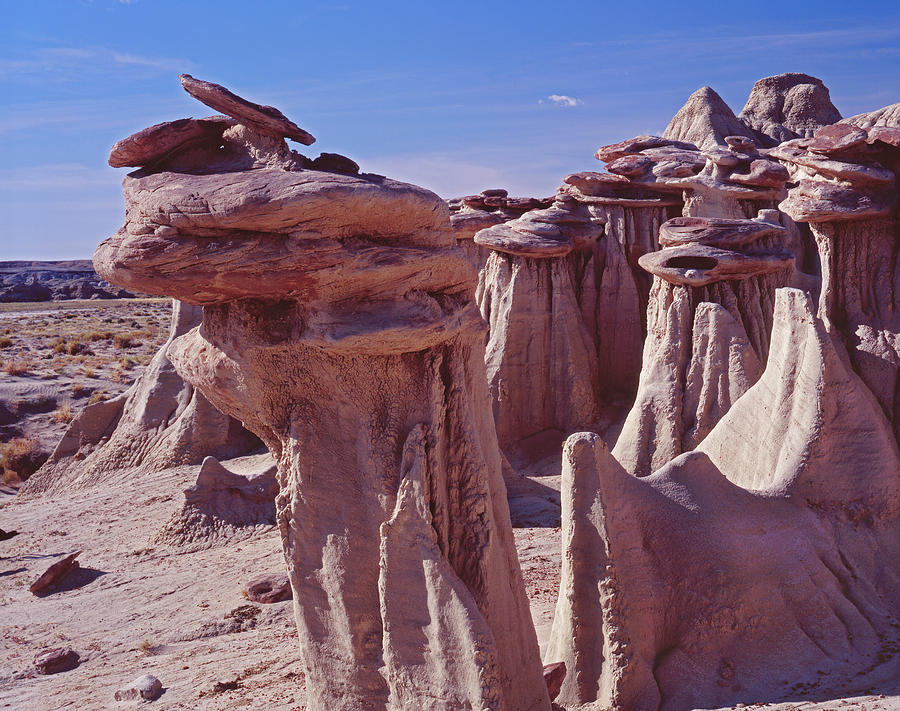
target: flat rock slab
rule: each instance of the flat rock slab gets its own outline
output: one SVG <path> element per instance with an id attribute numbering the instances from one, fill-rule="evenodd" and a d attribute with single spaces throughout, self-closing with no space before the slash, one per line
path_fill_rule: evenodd
<path id="1" fill-rule="evenodd" d="M 79 655 L 75 651 L 67 647 L 62 648 L 54 648 L 43 650 L 34 657 L 34 665 L 37 669 L 38 673 L 48 675 L 70 670 L 79 665 Z"/>
<path id="2" fill-rule="evenodd" d="M 116 691 L 114 696 L 117 701 L 141 700 L 152 701 L 159 697 L 162 691 L 162 684 L 159 679 L 149 673 L 136 679 L 127 686 Z"/>
<path id="3" fill-rule="evenodd" d="M 30 592 L 35 595 L 41 594 L 47 591 L 53 586 L 61 582 L 65 576 L 80 566 L 76 560 L 81 551 L 77 551 L 50 566 L 29 588 Z"/>
<path id="4" fill-rule="evenodd" d="M 237 124 L 234 120 L 224 116 L 215 116 L 201 119 L 186 118 L 160 123 L 142 130 L 117 142 L 110 151 L 108 162 L 111 167 L 133 167 L 146 166 L 180 149 L 193 144 L 204 144 L 208 142 L 221 141 L 222 135 L 227 128 Z"/>
<path id="5" fill-rule="evenodd" d="M 274 603 L 287 600 L 292 598 L 292 590 L 287 573 L 269 573 L 252 578 L 246 585 L 247 596 L 249 600 L 259 603 Z"/>
<path id="6" fill-rule="evenodd" d="M 233 118 L 239 123 L 264 134 L 272 134 L 289 138 L 305 145 L 313 144 L 317 139 L 288 119 L 277 108 L 257 104 L 244 99 L 218 84 L 196 79 L 188 74 L 181 74 L 179 78 L 184 89 L 192 96 L 208 106 Z"/>

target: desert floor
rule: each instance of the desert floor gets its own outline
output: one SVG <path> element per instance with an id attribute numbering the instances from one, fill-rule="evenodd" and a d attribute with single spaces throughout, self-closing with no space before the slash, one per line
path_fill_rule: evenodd
<path id="1" fill-rule="evenodd" d="M 305 689 L 291 602 L 252 604 L 242 594 L 246 580 L 258 574 L 283 568 L 280 541 L 274 529 L 236 543 L 200 550 L 154 547 L 149 540 L 182 505 L 182 491 L 194 482 L 199 467 L 179 467 L 152 474 L 123 474 L 98 487 L 69 491 L 66 496 L 28 500 L 7 495 L 0 506 L 0 528 L 20 533 L 0 544 L 0 707 L 26 711 L 125 708 L 136 703 L 113 701 L 114 691 L 146 672 L 161 679 L 165 693 L 150 707 L 165 709 L 263 709 L 281 711 L 305 709 Z M 79 384 L 111 395 L 117 393 L 167 337 L 169 304 L 158 301 L 118 305 L 108 302 L 0 314 L 0 337 L 6 328 L 13 343 L 0 351 L 3 360 L 27 360 L 28 374 L 0 375 L 3 391 L 29 386 L 51 388 L 57 397 L 55 408 L 16 424 L 27 435 L 50 440 L 66 426 L 50 417 L 67 401 L 73 413 L 86 399 L 71 395 Z M 526 443 L 508 455 L 516 474 L 509 478 L 509 496 L 518 549 L 539 638 L 544 641 L 549 631 L 559 577 L 559 437 L 548 436 Z M 768 708 L 826 711 L 900 709 L 900 680 L 893 696 L 876 694 L 833 700 L 817 698 L 814 688 L 790 703 L 746 705 L 747 709 Z M 40 598 L 28 593 L 28 587 L 53 561 L 80 549 L 81 570 L 69 576 L 62 588 Z M 33 672 L 32 659 L 41 649 L 69 645 L 81 655 L 81 664 L 71 671 L 44 677 Z M 118 349 L 113 338 L 86 339 L 93 354 L 62 355 L 49 345 L 56 338 L 107 331 L 133 333 L 140 344 Z M 119 362 L 123 355 L 135 361 L 129 368 Z"/>

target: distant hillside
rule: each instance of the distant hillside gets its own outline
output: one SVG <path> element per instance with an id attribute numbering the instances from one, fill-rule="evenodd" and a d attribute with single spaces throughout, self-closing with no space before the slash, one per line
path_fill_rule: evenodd
<path id="1" fill-rule="evenodd" d="M 57 301 L 75 299 L 96 299 L 132 298 L 138 295 L 110 284 L 97 275 L 90 259 L 82 260 L 52 261 L 0 261 L 0 302 L 28 302 Z"/>

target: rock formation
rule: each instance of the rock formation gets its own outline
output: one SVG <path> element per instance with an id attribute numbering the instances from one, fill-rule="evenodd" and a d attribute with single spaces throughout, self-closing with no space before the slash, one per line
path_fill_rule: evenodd
<path id="1" fill-rule="evenodd" d="M 631 401 L 636 390 L 643 342 L 646 335 L 646 314 L 651 283 L 649 276 L 637 263 L 640 257 L 659 248 L 657 240 L 660 227 L 668 218 L 681 214 L 682 205 L 681 196 L 674 193 L 633 185 L 624 177 L 607 173 L 583 172 L 566 176 L 560 192 L 569 195 L 586 207 L 594 220 L 605 224 L 604 238 L 597 244 L 592 264 L 588 265 L 593 274 L 593 283 L 588 282 L 581 295 L 583 316 L 595 335 L 601 399 L 606 401 L 619 396 Z M 584 302 L 587 296 L 593 303 Z"/>
<path id="2" fill-rule="evenodd" d="M 232 460 L 227 468 L 211 456 L 205 458 L 200 468 L 195 484 L 184 491 L 185 501 L 181 510 L 175 513 L 150 542 L 154 544 L 188 546 L 194 549 L 248 538 L 258 531 L 269 530 L 275 523 L 275 500 L 278 490 L 275 465 L 270 455 L 262 454 Z"/>
<path id="3" fill-rule="evenodd" d="M 873 127 L 882 126 L 896 128 L 900 127 L 900 103 L 896 103 L 874 111 L 856 115 L 842 120 L 838 123 L 845 123 L 854 125 L 861 128 L 868 129 Z"/>
<path id="4" fill-rule="evenodd" d="M 791 139 L 812 136 L 815 131 L 824 126 L 838 122 L 842 117 L 831 102 L 829 91 L 820 79 L 802 73 L 787 73 L 761 79 L 754 84 L 747 102 L 738 117 L 752 132 L 759 145 L 769 147 Z"/>
<path id="5" fill-rule="evenodd" d="M 73 260 L 44 262 L 28 261 L 0 261 L 0 302 L 57 301 L 75 299 L 98 299 L 131 298 L 136 295 L 128 291 L 111 285 L 100 278 L 95 272 L 91 260 Z"/>
<path id="6" fill-rule="evenodd" d="M 779 225 L 776 210 L 763 210 L 755 220 L 685 217 L 668 220 L 659 231 L 663 250 L 643 255 L 639 264 L 655 277 L 648 310 L 648 329 L 637 396 L 612 453 L 629 473 L 645 477 L 682 452 L 694 449 L 730 407 L 759 377 L 768 356 L 775 288 L 786 285 L 793 269 L 793 255 L 783 248 L 785 229 Z"/>
<path id="7" fill-rule="evenodd" d="M 821 128 L 814 137 L 789 140 L 769 152 L 790 168 L 797 183 L 779 207 L 796 221 L 809 222 L 819 250 L 822 269 L 822 285 L 817 314 L 830 334 L 844 343 L 853 368 L 877 399 L 886 417 L 893 423 L 895 436 L 900 442 L 900 314 L 897 295 L 900 291 L 900 260 L 898 254 L 900 231 L 898 176 L 900 172 L 900 128 L 876 124 L 864 128 L 848 123 Z"/>
<path id="8" fill-rule="evenodd" d="M 135 471 L 152 472 L 180 464 L 197 464 L 209 455 L 224 459 L 244 454 L 260 446 L 259 440 L 244 429 L 239 422 L 219 411 L 201 394 L 176 373 L 167 355 L 174 340 L 200 323 L 201 309 L 175 301 L 173 305 L 173 315 L 169 338 L 128 390 L 114 398 L 86 406 L 73 421 L 48 460 L 22 487 L 21 494 L 61 493 L 73 486 L 90 486 L 118 475 L 129 476 Z"/>
<path id="9" fill-rule="evenodd" d="M 693 93 L 685 104 L 675 115 L 664 132 L 662 137 L 670 140 L 690 143 L 701 149 L 727 148 L 726 136 L 741 136 L 753 141 L 755 137 L 753 132 L 735 116 L 733 112 L 717 93 L 710 86 L 704 86 Z"/>
<path id="10" fill-rule="evenodd" d="M 599 375 L 597 366 L 594 311 L 596 297 L 593 261 L 599 238 L 603 235 L 603 223 L 593 218 L 586 207 L 564 193 L 549 209 L 528 211 L 521 218 L 477 232 L 474 242 L 492 252 L 480 273 L 476 296 L 482 315 L 491 327 L 486 359 L 498 437 L 502 446 L 550 428 L 567 432 L 590 426 L 597 420 Z"/>
<path id="11" fill-rule="evenodd" d="M 635 478 L 626 473 L 595 434 L 574 434 L 565 445 L 563 476 L 563 577 L 546 660 L 564 661 L 569 670 L 558 701 L 617 709 L 671 709 L 708 708 L 789 698 L 799 689 L 843 696 L 897 678 L 900 662 L 888 651 L 897 647 L 900 579 L 895 573 L 900 556 L 900 456 L 885 416 L 816 316 L 809 296 L 795 289 L 778 290 L 771 350 L 764 375 L 731 408 L 695 451 L 678 456 L 649 478 Z"/>
<path id="12" fill-rule="evenodd" d="M 478 194 L 447 200 L 452 228 L 459 245 L 465 249 L 478 269 L 482 268 L 491 251 L 479 247 L 472 241 L 476 233 L 483 229 L 515 219 L 530 210 L 551 207 L 554 198 L 509 197 L 505 189 L 487 189 Z"/>
<path id="13" fill-rule="evenodd" d="M 285 146 L 290 127 L 261 120 L 273 110 L 233 99 L 228 91 L 207 83 L 197 95 L 238 122 L 221 134 L 226 144 L 187 148 L 125 177 L 126 225 L 94 255 L 98 271 L 116 283 L 134 285 L 203 306 L 203 324 L 172 342 L 168 353 L 179 372 L 224 411 L 237 417 L 262 438 L 278 462 L 277 516 L 291 579 L 311 709 L 449 709 L 548 710 L 549 701 L 514 546 L 484 370 L 484 325 L 473 302 L 475 271 L 464 251 L 455 245 L 446 203 L 425 189 L 353 170 L 348 161 L 330 158 L 315 165 Z"/>

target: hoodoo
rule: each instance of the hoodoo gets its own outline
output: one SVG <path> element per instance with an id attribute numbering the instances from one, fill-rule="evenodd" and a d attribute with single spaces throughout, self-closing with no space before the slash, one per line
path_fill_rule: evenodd
<path id="1" fill-rule="evenodd" d="M 125 178 L 126 225 L 98 248 L 94 264 L 107 278 L 203 306 L 203 324 L 172 342 L 168 353 L 179 373 L 223 411 L 239 418 L 266 443 L 279 464 L 276 514 L 292 584 L 311 709 L 494 709 L 508 711 L 547 711 L 550 705 L 513 540 L 484 367 L 485 328 L 473 300 L 475 269 L 452 235 L 447 204 L 430 191 L 376 175 L 360 174 L 354 162 L 331 153 L 312 161 L 288 149 L 283 139 L 309 136 L 273 109 L 252 104 L 215 85 L 183 77 L 187 90 L 237 122 L 214 140 L 184 146 Z"/>
<path id="2" fill-rule="evenodd" d="M 794 256 L 783 247 L 785 230 L 779 223 L 776 210 L 763 210 L 755 220 L 685 217 L 668 220 L 659 231 L 662 250 L 642 256 L 640 265 L 655 276 L 648 311 L 648 330 L 637 397 L 612 453 L 630 474 L 647 476 L 682 452 L 694 449 L 730 407 L 759 377 L 768 355 L 775 289 L 788 283 L 794 265 Z"/>

